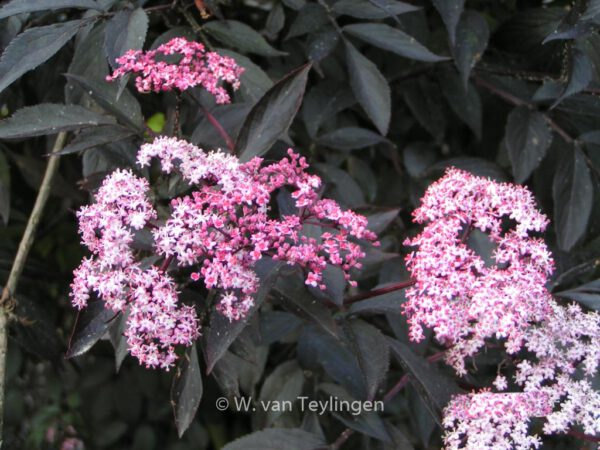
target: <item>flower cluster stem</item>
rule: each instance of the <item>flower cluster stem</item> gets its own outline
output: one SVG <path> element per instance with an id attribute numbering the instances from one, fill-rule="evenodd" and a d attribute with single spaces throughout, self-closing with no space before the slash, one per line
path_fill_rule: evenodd
<path id="1" fill-rule="evenodd" d="M 209 111 L 198 101 L 199 100 L 190 93 L 189 96 L 196 104 L 205 116 L 209 122 L 215 129 L 219 134 L 226 144 L 228 148 L 231 152 L 234 152 L 235 145 L 232 139 L 223 127 L 210 111 Z"/>
<path id="2" fill-rule="evenodd" d="M 381 295 L 399 290 L 401 290 L 416 284 L 416 280 L 412 279 L 407 280 L 387 286 L 382 288 L 371 290 L 367 292 L 359 294 L 349 297 L 344 300 L 344 305 L 351 304 L 363 300 Z"/>
<path id="3" fill-rule="evenodd" d="M 41 185 L 33 208 L 17 251 L 16 256 L 0 299 L 0 448 L 2 444 L 3 419 L 7 346 L 8 334 L 9 313 L 14 307 L 14 296 L 29 252 L 33 244 L 35 236 L 44 208 L 49 196 L 54 178 L 58 170 L 60 157 L 56 155 L 64 146 L 66 139 L 66 132 L 60 132 L 57 137 L 52 150 L 53 155 L 49 159 Z"/>

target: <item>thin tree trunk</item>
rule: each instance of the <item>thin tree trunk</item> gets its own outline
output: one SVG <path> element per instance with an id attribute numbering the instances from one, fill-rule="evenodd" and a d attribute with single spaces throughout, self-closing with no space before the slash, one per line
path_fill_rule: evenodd
<path id="1" fill-rule="evenodd" d="M 42 213 L 49 196 L 53 180 L 59 165 L 59 156 L 53 154 L 63 149 L 66 138 L 66 132 L 61 132 L 57 136 L 35 203 L 19 246 L 7 281 L 0 299 L 0 448 L 3 442 L 3 426 L 6 362 L 9 315 L 14 306 L 14 296 L 29 252 L 32 246 Z"/>

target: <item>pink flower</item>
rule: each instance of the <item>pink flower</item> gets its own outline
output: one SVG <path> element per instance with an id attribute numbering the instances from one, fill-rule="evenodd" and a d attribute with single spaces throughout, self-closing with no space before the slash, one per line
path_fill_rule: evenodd
<path id="1" fill-rule="evenodd" d="M 243 164 L 234 156 L 218 152 L 207 152 L 187 142 L 173 138 L 161 137 L 141 147 L 137 159 L 140 166 L 148 166 L 152 158 L 158 159 L 164 172 L 178 171 L 193 190 L 190 195 L 172 199 L 170 213 L 159 226 L 153 223 L 154 251 L 167 261 L 174 260 L 181 267 L 192 267 L 192 281 L 202 281 L 207 289 L 218 289 L 221 294 L 216 310 L 231 320 L 244 319 L 253 306 L 260 281 L 252 268 L 261 258 L 268 257 L 303 267 L 307 273 L 306 284 L 325 289 L 321 274 L 328 264 L 339 266 L 348 281 L 351 269 L 360 267 L 359 261 L 364 255 L 359 243 L 351 239 L 375 240 L 376 236 L 366 228 L 366 218 L 351 211 L 344 211 L 334 201 L 319 199 L 320 178 L 306 172 L 308 165 L 305 159 L 289 150 L 289 159 L 263 166 L 260 157 Z M 175 282 L 164 271 L 153 266 L 145 269 L 139 254 L 132 249 L 135 233 L 158 216 L 148 199 L 149 183 L 127 171 L 117 170 L 107 177 L 96 195 L 96 203 L 81 208 L 78 214 L 82 241 L 93 253 L 75 270 L 71 293 L 72 302 L 78 309 L 85 308 L 92 292 L 115 312 L 128 312 L 126 334 L 130 352 L 148 367 L 170 368 L 176 360 L 176 345 L 190 346 L 198 336 L 198 320 L 193 307 L 179 304 Z M 300 213 L 276 219 L 269 216 L 272 193 L 284 187 L 290 188 Z M 303 236 L 307 222 L 327 228 L 320 240 Z"/>
<path id="2" fill-rule="evenodd" d="M 145 52 L 137 50 L 130 50 L 116 60 L 120 66 L 107 80 L 112 81 L 129 73 L 139 74 L 136 78 L 136 86 L 139 92 L 145 93 L 177 90 L 182 91 L 199 85 L 215 96 L 217 104 L 230 103 L 230 98 L 227 92 L 219 83 L 224 82 L 230 84 L 235 91 L 240 85 L 239 79 L 244 69 L 238 66 L 232 58 L 221 56 L 214 52 L 206 52 L 204 46 L 200 43 L 187 40 L 183 38 L 175 38 L 155 49 Z M 181 58 L 177 63 L 171 64 L 159 59 L 176 54 Z"/>
<path id="3" fill-rule="evenodd" d="M 415 221 L 427 224 L 421 233 L 405 243 L 419 247 L 405 259 L 416 283 L 407 293 L 408 302 L 404 306 L 413 340 L 423 339 L 422 326 L 432 327 L 437 340 L 448 346 L 447 361 L 461 374 L 465 374 L 464 360 L 478 351 L 488 339 L 504 339 L 507 352 L 513 354 L 526 349 L 525 358 L 517 362 L 514 381 L 524 392 L 494 393 L 488 391 L 455 397 L 445 409 L 446 449 L 527 449 L 540 447 L 540 437 L 528 435 L 528 423 L 532 417 L 545 418 L 544 433 L 567 432 L 571 426 L 581 426 L 587 434 L 600 434 L 600 394 L 592 385 L 600 364 L 600 315 L 596 312 L 584 313 L 578 305 L 560 306 L 554 301 L 545 286 L 553 269 L 553 260 L 544 242 L 528 234 L 546 229 L 547 220 L 536 208 L 531 193 L 522 187 L 505 183 L 501 184 L 451 168 L 443 178 L 429 187 L 419 208 L 414 212 Z M 465 237 L 473 228 L 485 232 L 496 245 L 493 264 L 489 266 L 466 244 Z M 508 387 L 507 379 L 500 374 L 493 383 L 500 392 Z"/>
<path id="4" fill-rule="evenodd" d="M 515 380 L 526 391 L 544 391 L 553 402 L 554 412 L 548 415 L 544 431 L 548 433 L 566 432 L 572 425 L 581 425 L 586 434 L 600 435 L 600 392 L 593 386 L 600 364 L 600 315 L 596 312 L 583 312 L 579 306 L 574 304 L 563 307 L 552 301 L 551 311 L 544 321 L 528 329 L 524 337 L 526 349 L 536 357 L 523 360 L 517 364 Z"/>
<path id="5" fill-rule="evenodd" d="M 446 450 L 454 450 L 463 449 L 468 450 L 503 449 L 528 450 L 532 448 L 539 448 L 541 441 L 538 436 L 527 434 L 527 423 L 533 418 L 547 415 L 552 410 L 545 393 L 505 393 L 499 394 L 483 391 L 478 393 L 456 396 L 445 409 L 443 423 L 446 430 L 444 438 Z"/>
<path id="6" fill-rule="evenodd" d="M 359 260 L 365 255 L 358 243 L 350 241 L 350 237 L 374 241 L 377 237 L 366 228 L 367 219 L 351 211 L 343 211 L 333 200 L 319 200 L 317 190 L 321 185 L 321 178 L 307 173 L 308 163 L 290 149 L 289 158 L 274 164 L 263 166 L 260 157 L 242 165 L 236 157 L 219 152 L 207 152 L 187 142 L 175 138 L 161 137 L 139 149 L 138 162 L 143 166 L 148 165 L 153 157 L 159 158 L 164 173 L 178 170 L 186 182 L 198 188 L 191 195 L 173 200 L 171 216 L 164 225 L 153 231 L 157 252 L 162 255 L 175 257 L 180 267 L 202 265 L 200 270 L 191 274 L 194 281 L 203 280 L 207 289 L 218 288 L 224 292 L 218 308 L 230 321 L 244 317 L 253 304 L 253 295 L 258 289 L 258 279 L 252 268 L 257 261 L 265 256 L 301 266 L 308 271 L 306 284 L 323 288 L 322 273 L 328 264 L 340 266 L 349 281 L 351 268 L 360 267 Z M 269 218 L 269 203 L 274 192 L 284 186 L 292 189 L 292 196 L 301 212 L 299 216 L 287 216 L 277 219 Z M 317 223 L 332 231 L 323 233 L 321 241 L 301 235 L 305 223 Z"/>
<path id="7" fill-rule="evenodd" d="M 530 323 L 541 320 L 548 314 L 550 307 L 550 296 L 545 287 L 548 275 L 553 272 L 553 260 L 544 242 L 529 235 L 532 231 L 544 231 L 548 220 L 537 209 L 531 193 L 521 186 L 505 183 L 498 183 L 455 169 L 449 169 L 445 176 L 430 186 L 423 197 L 421 206 L 413 213 L 416 222 L 428 223 L 420 234 L 404 243 L 418 248 L 406 257 L 406 264 L 417 284 L 406 292 L 408 300 L 403 306 L 409 321 L 411 338 L 416 341 L 423 338 L 422 326 L 433 328 L 437 340 L 451 348 L 447 353 L 447 360 L 460 374 L 465 373 L 464 360 L 477 352 L 488 338 L 504 338 L 509 353 L 514 353 L 523 347 L 524 333 Z M 473 228 L 488 233 L 490 239 L 497 247 L 494 253 L 495 264 L 487 268 L 482 258 L 467 245 L 464 238 Z M 513 225 L 502 228 L 503 220 L 512 220 Z"/>
<path id="8" fill-rule="evenodd" d="M 125 332 L 131 354 L 148 367 L 171 368 L 176 358 L 175 345 L 191 345 L 198 336 L 198 326 L 196 314 L 192 307 L 178 305 L 177 294 L 173 281 L 165 274 L 153 267 L 143 270 L 136 260 L 131 246 L 134 231 L 143 228 L 148 221 L 156 218 L 156 212 L 146 197 L 149 187 L 146 180 L 135 176 L 131 171 L 117 170 L 106 178 L 95 196 L 96 203 L 82 207 L 78 214 L 82 242 L 92 251 L 92 258 L 85 258 L 75 272 L 70 294 L 73 303 L 79 310 L 86 306 L 92 292 L 105 302 L 105 306 L 116 312 L 129 313 Z"/>

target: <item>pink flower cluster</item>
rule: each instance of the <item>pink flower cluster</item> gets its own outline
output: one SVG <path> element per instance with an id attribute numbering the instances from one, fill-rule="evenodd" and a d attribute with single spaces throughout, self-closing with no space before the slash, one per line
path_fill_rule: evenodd
<path id="1" fill-rule="evenodd" d="M 136 230 L 141 230 L 151 220 L 156 218 L 156 212 L 147 199 L 149 187 L 147 180 L 135 176 L 131 171 L 117 170 L 107 177 L 95 196 L 96 203 L 82 207 L 78 213 L 79 225 L 82 241 L 90 250 L 93 256 L 84 259 L 74 273 L 74 280 L 71 286 L 72 303 L 80 310 L 87 305 L 91 292 L 105 302 L 105 306 L 116 312 L 129 313 L 125 333 L 131 354 L 148 367 L 162 367 L 168 369 L 176 359 L 175 346 L 180 344 L 190 346 L 198 336 L 198 321 L 193 307 L 178 304 L 178 296 L 174 283 L 167 274 L 152 267 L 146 270 L 136 259 L 131 246 Z"/>
<path id="2" fill-rule="evenodd" d="M 446 450 L 457 450 L 461 449 L 478 450 L 488 449 L 519 450 L 528 450 L 532 448 L 538 448 L 541 444 L 540 438 L 535 435 L 529 435 L 527 425 L 532 418 L 545 416 L 551 412 L 552 408 L 546 396 L 529 393 L 512 393 L 498 394 L 484 391 L 470 396 L 464 395 L 456 396 L 445 409 L 443 424 L 449 430 L 445 436 Z"/>
<path id="3" fill-rule="evenodd" d="M 195 190 L 189 195 L 171 200 L 171 215 L 158 223 L 156 212 L 148 200 L 149 183 L 127 171 L 117 170 L 107 177 L 96 195 L 96 202 L 81 209 L 78 214 L 82 241 L 94 255 L 85 259 L 75 271 L 71 293 L 72 303 L 80 309 L 86 306 L 92 291 L 115 312 L 128 312 L 126 335 L 131 353 L 148 367 L 169 367 L 175 362 L 175 345 L 191 345 L 198 335 L 198 321 L 193 307 L 179 304 L 175 283 L 166 272 L 172 259 L 180 267 L 192 267 L 191 279 L 195 281 L 202 279 L 206 288 L 222 291 L 217 309 L 231 320 L 243 319 L 252 306 L 259 281 L 253 269 L 256 262 L 265 256 L 300 266 L 307 271 L 306 284 L 326 289 L 321 276 L 328 264 L 340 266 L 350 284 L 350 269 L 361 267 L 359 261 L 364 255 L 359 243 L 351 241 L 351 237 L 375 242 L 376 235 L 368 230 L 366 218 L 351 211 L 343 211 L 336 202 L 319 198 L 320 177 L 306 173 L 308 166 L 304 158 L 289 150 L 289 159 L 263 166 L 260 157 L 242 165 L 236 157 L 219 152 L 206 152 L 187 142 L 174 138 L 160 137 L 140 148 L 137 161 L 141 167 L 149 165 L 152 158 L 159 158 L 163 172 L 177 171 Z M 165 258 L 160 270 L 137 259 L 131 247 L 136 231 L 146 227 L 150 221 L 157 254 Z M 291 188 L 299 214 L 276 219 L 268 217 L 272 193 L 283 187 Z M 305 236 L 304 226 L 309 223 L 328 228 L 319 239 Z"/>
<path id="4" fill-rule="evenodd" d="M 540 324 L 530 327 L 525 336 L 525 348 L 536 357 L 518 362 L 514 381 L 528 392 L 539 392 L 548 396 L 556 410 L 548 415 L 544 429 L 546 433 L 566 432 L 572 425 L 581 425 L 585 433 L 593 435 L 600 435 L 600 393 L 593 385 L 593 378 L 597 376 L 600 363 L 600 315 L 596 312 L 583 312 L 580 306 L 576 304 L 561 306 L 553 301 L 551 305 L 551 313 Z"/>
<path id="5" fill-rule="evenodd" d="M 406 292 L 408 301 L 402 306 L 409 321 L 411 339 L 417 341 L 423 339 L 422 326 L 433 328 L 437 341 L 452 348 L 448 351 L 447 360 L 461 374 L 465 373 L 464 360 L 477 352 L 488 338 L 506 338 L 507 351 L 514 353 L 522 347 L 524 334 L 530 323 L 542 320 L 549 312 L 550 296 L 545 287 L 548 275 L 553 271 L 553 260 L 544 242 L 528 235 L 533 231 L 544 231 L 548 220 L 537 210 L 532 194 L 523 187 L 506 183 L 500 184 L 453 168 L 448 170 L 445 176 L 430 186 L 422 199 L 422 205 L 414 211 L 414 220 L 419 223 L 428 222 L 422 232 L 414 238 L 405 240 L 405 244 L 419 247 L 406 257 L 407 266 L 417 283 Z M 488 268 L 481 257 L 468 246 L 465 238 L 472 229 L 478 229 L 488 234 L 497 247 L 494 253 L 495 264 Z M 514 223 L 503 231 L 503 222 L 507 219 Z"/>
<path id="6" fill-rule="evenodd" d="M 530 326 L 525 335 L 525 347 L 533 356 L 517 363 L 513 381 L 522 389 L 522 393 L 493 393 L 488 391 L 456 396 L 445 409 L 444 424 L 446 428 L 445 441 L 447 450 L 492 448 L 525 449 L 538 448 L 541 443 L 540 438 L 528 434 L 528 423 L 535 417 L 545 419 L 543 432 L 547 434 L 566 433 L 572 426 L 581 426 L 586 435 L 600 435 L 600 392 L 593 386 L 600 362 L 600 315 L 596 312 L 585 313 L 575 304 L 564 307 L 552 302 L 551 311 L 544 321 Z M 499 375 L 500 382 L 495 385 L 500 390 L 506 389 L 505 378 Z"/>
<path id="7" fill-rule="evenodd" d="M 543 241 L 528 236 L 530 232 L 544 230 L 548 221 L 536 208 L 531 193 L 521 186 L 501 184 L 455 169 L 449 169 L 445 176 L 428 188 L 419 208 L 414 213 L 415 221 L 427 224 L 421 234 L 405 242 L 418 248 L 405 259 L 416 283 L 408 292 L 404 311 L 409 320 L 411 339 L 423 339 L 422 326 L 432 327 L 438 341 L 449 347 L 447 361 L 461 374 L 465 374 L 465 359 L 473 355 L 490 339 L 504 339 L 507 351 L 515 360 L 514 382 L 523 392 L 495 393 L 487 390 L 455 397 L 446 408 L 444 422 L 446 429 L 445 440 L 447 449 L 537 449 L 541 443 L 539 437 L 528 435 L 528 424 L 534 417 L 545 418 L 544 433 L 566 432 L 573 426 L 582 426 L 586 434 L 600 434 L 600 393 L 591 385 L 600 365 L 600 315 L 595 312 L 583 312 L 578 305 L 561 306 L 554 301 L 545 286 L 554 266 L 552 258 Z M 466 237 L 472 228 L 486 232 L 497 247 L 494 253 L 495 264 L 489 266 L 466 244 Z M 508 380 L 501 373 L 493 384 L 499 392 L 508 389 Z M 518 351 L 523 351 L 526 358 L 516 360 Z"/>
<path id="8" fill-rule="evenodd" d="M 374 241 L 377 237 L 366 228 L 366 218 L 351 211 L 343 211 L 335 201 L 318 198 L 318 189 L 321 185 L 320 177 L 306 173 L 307 162 L 289 149 L 289 159 L 262 167 L 262 159 L 256 158 L 242 165 L 236 157 L 219 152 L 205 152 L 192 144 L 175 138 L 162 137 L 149 144 L 143 145 L 138 155 L 138 164 L 146 167 L 154 157 L 159 158 L 163 171 L 169 173 L 177 169 L 185 181 L 199 188 L 190 195 L 172 200 L 172 214 L 165 224 L 153 231 L 157 254 L 175 258 L 180 267 L 201 266 L 191 275 L 193 280 L 202 280 L 208 289 L 216 288 L 223 291 L 218 308 L 229 320 L 237 320 L 245 316 L 254 303 L 253 294 L 258 290 L 258 279 L 253 269 L 254 264 L 266 255 L 307 269 L 306 284 L 325 289 L 321 274 L 328 264 L 340 266 L 349 281 L 351 268 L 360 267 L 359 261 L 364 255 L 358 243 L 350 241 L 349 237 Z M 273 192 L 285 186 L 293 189 L 292 196 L 301 213 L 276 219 L 269 218 L 269 204 Z M 320 240 L 303 235 L 303 226 L 308 223 L 318 224 L 333 230 L 322 234 Z"/>
<path id="9" fill-rule="evenodd" d="M 175 89 L 182 91 L 199 85 L 215 96 L 217 104 L 230 103 L 230 98 L 226 90 L 219 83 L 224 82 L 229 83 L 234 90 L 239 88 L 240 83 L 239 79 L 244 69 L 238 66 L 234 59 L 211 52 L 206 52 L 204 46 L 200 43 L 187 40 L 183 38 L 175 38 L 151 51 L 130 50 L 116 60 L 120 66 L 107 80 L 112 81 L 129 73 L 139 74 L 136 78 L 136 87 L 141 93 L 168 91 Z M 172 55 L 179 55 L 180 59 L 177 63 L 171 64 L 159 59 Z"/>

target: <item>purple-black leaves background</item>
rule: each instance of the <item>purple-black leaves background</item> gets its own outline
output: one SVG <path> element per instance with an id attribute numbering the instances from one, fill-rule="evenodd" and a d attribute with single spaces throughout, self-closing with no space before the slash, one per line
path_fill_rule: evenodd
<path id="1" fill-rule="evenodd" d="M 133 167 L 137 148 L 150 132 L 172 131 L 176 99 L 172 94 L 139 95 L 128 82 L 105 82 L 116 57 L 128 49 L 153 48 L 175 36 L 200 39 L 246 68 L 232 104 L 219 106 L 198 89 L 184 97 L 180 121 L 184 137 L 207 149 L 227 146 L 197 105 L 209 111 L 230 135 L 242 160 L 257 156 L 277 161 L 290 145 L 309 158 L 312 167 L 326 182 L 325 195 L 368 216 L 372 228 L 381 234 L 382 247 L 369 249 L 363 270 L 355 274 L 362 291 L 407 279 L 402 241 L 416 230 L 409 217 L 426 187 L 451 165 L 502 181 L 526 183 L 553 224 L 545 236 L 558 262 L 552 291 L 594 310 L 600 307 L 599 269 L 600 81 L 600 2 L 596 0 L 405 0 L 236 0 L 224 1 L 14 0 L 3 2 L 0 11 L 0 220 L 0 281 L 6 278 L 43 174 L 47 155 L 59 130 L 70 132 L 65 155 L 20 285 L 9 345 L 4 447 L 9 448 L 59 448 L 64 437 L 78 437 L 91 449 L 319 448 L 333 443 L 347 427 L 355 431 L 341 449 L 435 449 L 441 447 L 440 410 L 452 393 L 489 385 L 503 356 L 491 350 L 475 359 L 471 374 L 458 381 L 441 362 L 428 362 L 441 348 L 428 340 L 418 345 L 408 343 L 405 320 L 400 314 L 401 290 L 341 306 L 343 299 L 360 291 L 348 290 L 334 269 L 326 272 L 328 288 L 324 293 L 306 289 L 296 271 L 266 261 L 257 269 L 262 281 L 256 310 L 246 323 L 231 324 L 206 309 L 203 336 L 171 373 L 144 370 L 124 354 L 123 317 L 109 317 L 101 308 L 91 308 L 79 317 L 67 301 L 71 272 L 82 257 L 74 213 L 107 173 L 118 167 Z M 412 381 L 379 413 L 350 416 L 295 411 L 280 413 L 217 412 L 216 397 L 252 396 L 256 400 L 293 400 L 298 396 L 379 399 L 407 373 Z M 147 173 L 153 179 L 158 202 L 180 193 L 180 185 Z M 279 214 L 293 211 L 288 193 L 282 191 L 274 203 Z M 187 288 L 180 294 L 203 309 L 205 292 Z M 551 437 L 544 448 L 574 448 L 574 441 Z M 151 248 L 148 236 L 136 236 L 139 249 Z M 484 251 L 485 243 L 472 242 L 475 249 Z M 49 429 L 57 436 L 51 444 Z"/>

